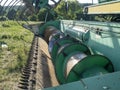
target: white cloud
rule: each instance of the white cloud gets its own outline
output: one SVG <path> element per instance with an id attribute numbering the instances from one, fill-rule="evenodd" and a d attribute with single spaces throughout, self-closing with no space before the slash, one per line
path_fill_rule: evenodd
<path id="1" fill-rule="evenodd" d="M 92 0 L 77 0 L 81 3 L 92 3 Z M 93 3 L 98 3 L 98 0 L 93 0 Z"/>
<path id="2" fill-rule="evenodd" d="M 6 6 L 12 1 L 12 3 L 11 4 L 16 1 L 20 1 L 19 0 L 3 0 L 0 4 L 1 5 L 3 5 L 6 1 L 8 2 L 4 5 Z M 92 0 L 77 0 L 81 3 L 92 3 Z M 98 0 L 93 0 L 94 3 L 98 3 Z M 49 3 L 54 3 L 50 0 L 49 0 Z M 58 2 L 60 0 L 54 0 Z M 22 1 L 23 0 L 21 0 L 21 1 Z M 70 0 L 68 0 L 68 1 L 69 1 Z M 18 5 L 19 5 L 19 4 L 18 3 Z"/>

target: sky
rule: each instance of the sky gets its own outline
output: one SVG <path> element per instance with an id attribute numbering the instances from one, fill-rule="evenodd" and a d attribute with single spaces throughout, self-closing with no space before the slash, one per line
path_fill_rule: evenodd
<path id="1" fill-rule="evenodd" d="M 76 0 L 79 1 L 81 3 L 92 3 L 92 0 Z M 98 0 L 93 0 L 93 3 L 98 3 Z M 66 0 L 64 1 L 68 1 L 70 0 Z M 59 0 L 55 0 L 57 1 Z"/>
<path id="2" fill-rule="evenodd" d="M 92 0 L 77 0 L 81 3 L 92 3 Z M 93 0 L 93 3 L 98 3 L 98 0 Z"/>
<path id="3" fill-rule="evenodd" d="M 6 1 L 8 2 L 4 5 L 6 6 L 12 1 L 13 1 L 13 2 L 17 0 L 3 0 L 4 1 L 1 0 L 0 1 L 2 1 L 2 3 L 0 3 L 0 5 L 3 5 Z M 92 0 L 77 0 L 81 3 L 92 3 Z M 93 0 L 93 3 L 97 3 L 99 1 L 97 0 Z M 59 0 L 55 0 L 57 1 Z M 68 1 L 69 1 L 70 0 L 68 0 Z M 12 4 L 12 3 L 11 2 L 11 4 Z"/>

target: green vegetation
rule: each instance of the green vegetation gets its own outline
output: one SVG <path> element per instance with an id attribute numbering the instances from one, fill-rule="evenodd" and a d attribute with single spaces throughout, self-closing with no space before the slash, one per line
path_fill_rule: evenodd
<path id="1" fill-rule="evenodd" d="M 58 6 L 54 9 L 57 14 L 58 14 L 57 17 L 59 20 L 59 17 L 63 17 L 60 19 L 64 19 L 73 20 L 77 19 L 77 14 L 80 13 L 78 14 L 82 13 L 82 7 L 78 1 L 76 0 L 70 0 L 72 1 L 68 0 L 66 3 L 64 0 L 62 0 Z"/>
<path id="2" fill-rule="evenodd" d="M 14 21 L 4 21 L 0 22 L 0 90 L 17 90 L 17 88 L 16 88 L 18 85 L 18 81 L 21 75 L 21 70 L 22 68 L 25 64 L 28 57 L 29 49 L 30 51 L 31 43 L 33 38 L 33 34 L 29 31 L 25 29 L 19 25 Z M 4 44 L 4 48 L 3 46 Z"/>
<path id="3" fill-rule="evenodd" d="M 9 8 L 9 6 L 7 7 L 0 6 L 0 9 L 2 9 L 2 12 L 0 14 L 0 21 L 4 21 L 9 19 L 10 20 L 17 20 L 21 21 L 19 20 L 23 21 L 21 20 L 25 21 L 23 20 L 27 21 L 25 20 L 30 21 L 44 21 L 46 16 L 47 16 L 47 17 L 46 21 L 55 20 L 62 19 L 73 20 L 77 19 L 77 14 L 81 14 L 82 12 L 82 5 L 76 0 L 68 0 L 66 3 L 65 0 L 61 0 L 61 1 L 57 6 L 57 7 L 50 9 L 52 8 L 47 7 L 41 8 L 42 9 L 35 11 L 38 13 L 33 12 L 34 10 L 33 11 L 31 6 L 27 6 L 28 4 L 25 5 L 31 9 L 27 10 L 26 9 L 26 8 L 22 6 L 20 7 L 23 9 L 17 9 L 19 10 L 15 9 L 19 7 L 17 6 L 9 10 L 5 8 Z M 29 1 L 24 1 L 27 3 L 29 3 Z"/>
<path id="4" fill-rule="evenodd" d="M 61 0 L 61 2 L 57 5 L 58 6 L 53 9 L 48 9 L 48 10 L 45 8 L 40 9 L 37 15 L 36 15 L 38 19 L 38 20 L 42 21 L 45 20 L 46 14 L 48 14 L 48 16 L 47 21 L 59 19 L 62 19 L 73 20 L 77 19 L 77 15 L 78 13 L 81 14 L 82 12 L 82 7 L 78 1 L 76 0 L 72 0 L 70 1 L 68 0 L 68 2 L 65 2 L 65 0 Z"/>

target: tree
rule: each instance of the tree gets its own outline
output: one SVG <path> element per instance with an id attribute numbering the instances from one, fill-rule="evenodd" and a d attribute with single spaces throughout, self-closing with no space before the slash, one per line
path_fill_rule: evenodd
<path id="1" fill-rule="evenodd" d="M 3 6 L 0 5 L 0 11 L 1 9 L 0 16 L 2 16 L 6 14 L 6 11 L 5 11 Z"/>
<path id="2" fill-rule="evenodd" d="M 58 6 L 54 9 L 57 13 L 59 18 L 60 17 L 61 17 L 62 15 L 63 19 L 72 19 L 73 20 L 77 18 L 76 14 L 78 13 L 82 13 L 82 8 L 77 0 L 69 0 L 71 1 L 66 2 L 63 0 L 62 0 Z"/>
<path id="3" fill-rule="evenodd" d="M 33 14 L 32 16 L 29 16 L 29 20 L 32 21 L 37 21 L 37 15 Z"/>
<path id="4" fill-rule="evenodd" d="M 16 15 L 16 11 L 13 9 L 9 11 L 7 15 L 8 19 L 13 20 L 14 20 Z"/>
<path id="5" fill-rule="evenodd" d="M 7 17 L 5 16 L 1 16 L 0 19 L 0 21 L 6 21 L 7 19 Z"/>
<path id="6" fill-rule="evenodd" d="M 41 8 L 38 14 L 38 20 L 40 21 L 44 21 L 47 16 L 47 21 L 54 20 L 54 17 L 55 13 L 50 10 L 46 8 L 42 8 L 42 10 Z"/>
<path id="7" fill-rule="evenodd" d="M 0 5 L 0 9 L 1 11 L 3 7 Z M 0 11 L 0 16 L 2 16 L 2 13 Z"/>

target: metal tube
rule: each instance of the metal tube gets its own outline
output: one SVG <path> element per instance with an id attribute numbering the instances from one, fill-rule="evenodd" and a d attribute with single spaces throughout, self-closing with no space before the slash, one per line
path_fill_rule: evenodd
<path id="1" fill-rule="evenodd" d="M 51 26 L 49 26 L 45 29 L 44 33 L 44 37 L 47 43 L 49 43 L 49 39 L 50 37 L 53 33 L 58 31 L 55 27 Z"/>
<path id="2" fill-rule="evenodd" d="M 83 52 L 79 52 L 79 53 L 72 56 L 70 58 L 68 61 L 66 66 L 65 77 L 67 77 L 72 68 L 80 61 L 84 58 L 88 56 L 84 53 Z"/>

